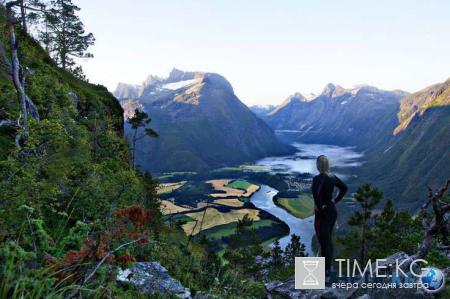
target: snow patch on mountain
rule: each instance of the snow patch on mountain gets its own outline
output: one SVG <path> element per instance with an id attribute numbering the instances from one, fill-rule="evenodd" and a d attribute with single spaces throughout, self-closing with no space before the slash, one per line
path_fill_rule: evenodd
<path id="1" fill-rule="evenodd" d="M 160 86 L 164 89 L 175 90 L 183 88 L 194 83 L 198 79 L 194 79 L 190 80 L 187 80 L 175 82 L 167 84 Z"/>

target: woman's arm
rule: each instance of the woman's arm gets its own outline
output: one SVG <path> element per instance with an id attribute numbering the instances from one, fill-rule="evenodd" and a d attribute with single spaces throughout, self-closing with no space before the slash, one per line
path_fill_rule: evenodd
<path id="1" fill-rule="evenodd" d="M 311 190 L 313 195 L 314 203 L 314 207 L 316 212 L 318 211 L 318 207 L 317 190 L 317 185 L 316 180 L 314 177 L 312 181 Z"/>
<path id="2" fill-rule="evenodd" d="M 334 176 L 335 186 L 339 189 L 339 193 L 338 194 L 332 201 L 335 203 L 339 202 L 345 195 L 347 193 L 348 189 L 347 185 L 343 182 L 335 175 L 332 176 Z"/>

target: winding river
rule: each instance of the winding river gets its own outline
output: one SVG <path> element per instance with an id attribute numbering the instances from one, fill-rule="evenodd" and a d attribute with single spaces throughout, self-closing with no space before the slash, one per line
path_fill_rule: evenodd
<path id="1" fill-rule="evenodd" d="M 356 152 L 354 147 L 341 147 L 332 145 L 316 144 L 310 144 L 292 143 L 299 151 L 293 155 L 281 157 L 268 157 L 257 161 L 256 165 L 261 165 L 270 166 L 272 172 L 276 172 L 293 174 L 298 173 L 317 173 L 315 162 L 317 156 L 323 154 L 329 158 L 331 166 L 331 170 L 333 170 L 333 166 L 341 168 L 348 167 L 359 167 L 362 163 L 363 154 Z M 251 201 L 256 207 L 266 211 L 284 221 L 290 228 L 290 234 L 300 235 L 302 243 L 306 245 L 306 251 L 310 256 L 314 256 L 312 251 L 311 242 L 312 238 L 315 233 L 314 228 L 314 216 L 303 219 L 296 218 L 283 209 L 276 206 L 273 201 L 273 198 L 279 191 L 266 185 L 261 185 L 261 189 L 251 197 Z M 280 239 L 280 244 L 283 250 L 290 241 L 290 235 Z M 344 178 L 346 177 L 338 173 L 335 173 Z"/>
<path id="2" fill-rule="evenodd" d="M 256 207 L 266 211 L 284 221 L 290 227 L 290 234 L 295 234 L 301 236 L 301 242 L 305 244 L 307 253 L 312 257 L 311 240 L 315 233 L 313 223 L 314 215 L 305 219 L 300 219 L 293 216 L 283 209 L 276 206 L 273 201 L 273 196 L 277 194 L 278 191 L 266 185 L 261 185 L 261 189 L 251 197 L 251 201 Z M 280 246 L 284 249 L 290 241 L 290 235 L 280 239 Z"/>

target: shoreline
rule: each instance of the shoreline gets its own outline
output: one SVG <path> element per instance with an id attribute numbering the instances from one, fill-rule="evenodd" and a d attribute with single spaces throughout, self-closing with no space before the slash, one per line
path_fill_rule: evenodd
<path id="1" fill-rule="evenodd" d="M 294 217 L 301 220 L 304 220 L 312 216 L 314 216 L 314 212 L 313 214 L 303 218 L 299 217 L 298 217 L 295 215 L 288 209 L 285 206 L 281 205 L 278 201 L 278 197 L 276 194 L 272 199 L 273 203 L 278 207 L 284 210 Z"/>

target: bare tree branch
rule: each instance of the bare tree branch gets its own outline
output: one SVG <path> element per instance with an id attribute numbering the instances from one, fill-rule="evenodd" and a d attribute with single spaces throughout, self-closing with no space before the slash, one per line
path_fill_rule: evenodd
<path id="1" fill-rule="evenodd" d="M 4 125 L 7 126 L 13 126 L 20 127 L 20 125 L 19 121 L 12 120 L 6 119 L 8 120 L 1 120 L 0 123 L 0 127 Z"/>
<path id="2" fill-rule="evenodd" d="M 414 259 L 421 259 L 425 257 L 429 250 L 432 242 L 435 237 L 440 233 L 443 237 L 443 241 L 448 241 L 447 237 L 449 234 L 449 230 L 444 219 L 445 214 L 450 211 L 450 204 L 447 203 L 443 205 L 441 203 L 443 202 L 441 200 L 445 193 L 450 187 L 450 180 L 447 180 L 445 186 L 441 188 L 433 195 L 432 189 L 428 185 L 428 199 L 421 209 L 421 212 L 423 216 L 422 226 L 424 227 L 424 238 L 422 243 L 417 253 L 410 258 Z M 429 213 L 427 209 L 431 202 L 433 206 L 434 218 L 429 223 L 428 218 Z M 450 250 L 450 244 L 440 244 L 436 247 L 440 250 Z"/>
<path id="3" fill-rule="evenodd" d="M 449 250 L 450 250 L 450 245 L 444 245 L 438 244 L 437 247 L 437 249 L 442 251 Z"/>

